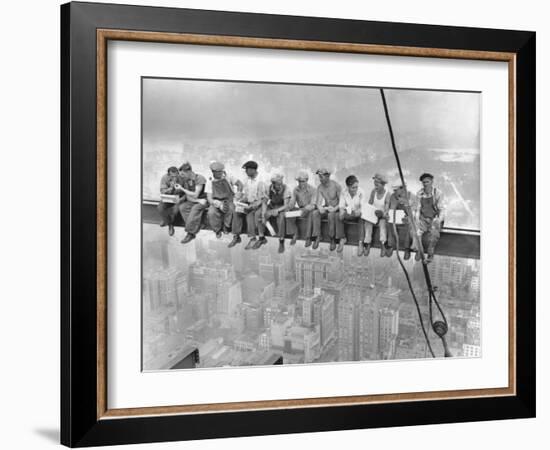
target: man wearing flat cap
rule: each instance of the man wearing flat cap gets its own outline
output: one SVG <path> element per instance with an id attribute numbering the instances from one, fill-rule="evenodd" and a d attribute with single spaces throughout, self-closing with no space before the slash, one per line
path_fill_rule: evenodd
<path id="1" fill-rule="evenodd" d="M 279 244 L 278 253 L 284 253 L 284 242 L 286 233 L 285 212 L 288 208 L 289 202 L 291 197 L 291 193 L 286 184 L 283 183 L 283 175 L 278 173 L 271 176 L 271 184 L 268 190 L 267 196 L 262 203 L 262 207 L 256 211 L 256 221 L 259 237 L 253 248 L 257 249 L 268 242 L 265 237 L 265 230 L 267 221 L 272 217 L 276 218 L 277 228 L 277 235 L 279 238 Z"/>
<path id="2" fill-rule="evenodd" d="M 305 242 L 305 247 L 312 246 L 312 239 L 316 239 L 320 234 L 320 222 L 316 224 L 316 228 L 313 227 L 312 214 L 316 207 L 315 205 L 317 192 L 315 187 L 308 183 L 309 176 L 306 171 L 301 170 L 296 177 L 298 185 L 293 189 L 289 205 L 289 211 L 300 211 L 302 219 L 306 221 Z M 298 235 L 298 231 L 295 217 L 291 218 L 287 218 L 287 229 L 292 236 L 290 244 L 295 245 Z"/>
<path id="3" fill-rule="evenodd" d="M 257 210 L 261 208 L 263 202 L 267 196 L 265 183 L 260 180 L 258 174 L 258 164 L 254 161 L 248 161 L 241 167 L 245 170 L 246 176 L 242 184 L 242 192 L 238 199 L 239 203 L 244 206 L 240 210 L 236 208 L 233 214 L 232 221 L 232 227 L 233 239 L 228 246 L 230 248 L 241 242 L 240 234 L 242 233 L 244 220 L 246 220 L 247 228 L 247 233 L 250 239 L 245 249 L 252 249 L 257 242 L 255 216 Z"/>
<path id="4" fill-rule="evenodd" d="M 443 195 L 440 189 L 436 188 L 433 184 L 434 176 L 429 173 L 424 173 L 419 178 L 423 186 L 418 192 L 414 215 L 417 223 L 417 233 L 421 244 L 424 233 L 429 232 L 428 237 L 427 262 L 432 262 L 436 245 L 440 237 L 440 232 L 444 219 L 445 207 Z M 418 251 L 414 259 L 420 260 L 420 255 Z M 414 242 L 412 247 L 416 250 L 416 242 Z"/>
<path id="5" fill-rule="evenodd" d="M 341 191 L 341 186 L 335 181 L 330 179 L 330 171 L 325 168 L 320 168 L 315 172 L 319 177 L 320 183 L 317 188 L 316 205 L 317 209 L 313 211 L 313 215 L 312 219 L 314 228 L 316 227 L 320 228 L 321 219 L 327 218 L 328 222 L 328 234 L 330 241 L 330 251 L 336 250 L 337 241 L 345 237 L 343 223 L 339 219 L 338 214 Z M 318 248 L 320 240 L 319 234 L 315 240 L 312 248 Z M 337 250 L 343 251 L 343 246 Z"/>
<path id="6" fill-rule="evenodd" d="M 227 232 L 231 231 L 231 223 L 234 210 L 234 202 L 235 192 L 242 192 L 242 183 L 238 180 L 227 174 L 223 163 L 216 161 L 209 164 L 213 175 L 206 181 L 205 190 L 209 204 L 208 211 L 208 220 L 211 228 L 218 239 L 222 237 L 222 232 Z"/>
<path id="7" fill-rule="evenodd" d="M 193 172 L 190 162 L 184 162 L 179 169 L 180 174 L 182 181 L 183 192 L 185 193 L 185 200 L 178 205 L 180 213 L 185 223 L 185 230 L 187 233 L 181 243 L 186 244 L 195 238 L 201 227 L 202 217 L 207 205 L 206 194 L 203 190 L 207 180 L 202 176 Z"/>
<path id="8" fill-rule="evenodd" d="M 373 180 L 374 187 L 371 192 L 369 198 L 368 203 L 376 208 L 375 213 L 378 220 L 376 224 L 379 228 L 380 250 L 380 256 L 386 256 L 387 227 L 385 213 L 386 201 L 390 194 L 388 190 L 386 189 L 387 179 L 383 174 L 378 173 L 374 175 Z M 372 238 L 375 224 L 365 220 L 365 238 L 364 253 L 365 257 L 369 254 L 372 242 Z"/>
<path id="9" fill-rule="evenodd" d="M 168 167 L 167 173 L 162 176 L 160 184 L 160 191 L 161 195 L 176 195 L 181 200 L 184 195 L 183 189 L 181 185 L 182 181 L 177 167 Z M 174 233 L 174 222 L 179 212 L 178 205 L 177 203 L 171 203 L 161 200 L 157 208 L 160 216 L 161 216 L 161 220 L 160 227 L 168 226 L 168 232 L 171 237 Z"/>

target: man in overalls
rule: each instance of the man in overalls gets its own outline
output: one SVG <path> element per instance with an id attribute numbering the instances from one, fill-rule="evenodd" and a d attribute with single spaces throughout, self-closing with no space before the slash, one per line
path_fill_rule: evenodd
<path id="1" fill-rule="evenodd" d="M 306 220 L 305 248 L 312 245 L 312 239 L 316 239 L 320 234 L 320 223 L 315 222 L 317 227 L 313 228 L 312 213 L 316 208 L 315 204 L 317 191 L 315 187 L 308 183 L 309 176 L 306 171 L 301 170 L 296 177 L 298 184 L 293 190 L 288 210 L 299 210 L 302 218 Z M 287 231 L 293 236 L 289 245 L 295 245 L 298 237 L 298 231 L 296 223 L 296 218 L 287 218 Z"/>
<path id="2" fill-rule="evenodd" d="M 222 237 L 222 232 L 228 233 L 231 229 L 232 216 L 235 208 L 234 206 L 235 188 L 240 192 L 243 184 L 226 173 L 223 163 L 219 162 L 212 162 L 210 165 L 212 175 L 206 183 L 205 190 L 209 204 L 208 213 L 208 220 L 211 228 L 218 239 Z"/>
<path id="3" fill-rule="evenodd" d="M 445 210 L 443 196 L 440 190 L 433 186 L 433 175 L 424 172 L 420 177 L 423 187 L 417 194 L 416 210 L 415 215 L 417 223 L 417 232 L 420 242 L 422 242 L 423 233 L 429 232 L 427 254 L 427 262 L 432 262 L 436 245 L 440 237 L 440 233 L 444 217 Z M 420 255 L 418 250 L 414 259 L 420 260 Z M 417 251 L 416 242 L 413 242 L 413 248 Z"/>
<path id="4" fill-rule="evenodd" d="M 170 167 L 161 179 L 160 186 L 160 194 L 177 195 L 181 198 L 184 194 L 181 185 L 182 181 L 177 167 Z M 160 227 L 168 226 L 168 232 L 171 237 L 175 232 L 173 223 L 179 211 L 177 203 L 173 203 L 163 202 L 162 199 L 157 208 L 158 212 L 161 217 Z"/>
<path id="5" fill-rule="evenodd" d="M 189 162 L 185 162 L 179 169 L 183 184 L 183 191 L 186 197 L 184 201 L 179 203 L 178 207 L 185 223 L 185 230 L 187 234 L 181 242 L 183 244 L 187 243 L 194 239 L 199 231 L 201 226 L 202 216 L 207 206 L 206 195 L 204 191 L 204 187 L 206 183 L 206 179 L 201 175 L 194 173 Z"/>
<path id="6" fill-rule="evenodd" d="M 259 239 L 252 248 L 257 249 L 268 242 L 265 237 L 265 230 L 267 221 L 272 217 L 276 217 L 277 225 L 277 235 L 279 238 L 279 245 L 278 252 L 283 254 L 286 228 L 285 212 L 288 208 L 291 196 L 291 193 L 286 184 L 283 183 L 283 174 L 276 174 L 271 177 L 271 184 L 268 190 L 267 198 L 265 198 L 260 209 L 256 210 L 256 222 L 258 230 Z"/>

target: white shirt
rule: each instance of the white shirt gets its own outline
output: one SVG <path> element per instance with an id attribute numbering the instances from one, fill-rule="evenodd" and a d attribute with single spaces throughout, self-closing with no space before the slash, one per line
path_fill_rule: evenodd
<path id="1" fill-rule="evenodd" d="M 362 189 L 358 188 L 357 192 L 353 198 L 350 194 L 348 189 L 346 189 L 341 193 L 340 198 L 339 206 L 340 210 L 344 210 L 349 214 L 351 214 L 353 210 L 361 211 L 361 204 L 364 197 L 364 193 Z"/>

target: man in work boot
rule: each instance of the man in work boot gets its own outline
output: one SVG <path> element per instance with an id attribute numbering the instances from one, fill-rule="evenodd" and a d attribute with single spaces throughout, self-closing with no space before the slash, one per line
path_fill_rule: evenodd
<path id="1" fill-rule="evenodd" d="M 179 169 L 183 184 L 183 191 L 185 194 L 185 200 L 179 203 L 178 207 L 185 223 L 186 236 L 181 241 L 182 244 L 186 244 L 195 238 L 200 229 L 202 220 L 203 213 L 207 207 L 206 193 L 204 191 L 204 187 L 206 183 L 206 179 L 201 175 L 194 173 L 189 162 L 185 162 Z"/>
<path id="2" fill-rule="evenodd" d="M 432 174 L 428 173 L 424 173 L 420 177 L 423 187 L 418 191 L 417 196 L 415 216 L 417 227 L 417 235 L 421 246 L 424 233 L 428 233 L 427 263 L 432 261 L 437 243 L 440 237 L 440 233 L 444 219 L 445 208 L 443 195 L 440 189 L 434 187 L 433 182 L 434 178 Z M 415 259 L 420 260 L 420 254 L 416 246 L 416 242 L 413 242 L 413 248 L 418 251 Z"/>
<path id="3" fill-rule="evenodd" d="M 254 161 L 248 161 L 241 167 L 245 170 L 246 176 L 242 184 L 242 192 L 235 200 L 240 203 L 236 205 L 232 220 L 232 227 L 233 239 L 228 246 L 230 248 L 241 242 L 240 234 L 243 232 L 243 224 L 246 219 L 247 233 L 250 239 L 244 250 L 252 249 L 257 241 L 256 234 L 255 214 L 257 210 L 261 208 L 263 202 L 267 195 L 265 183 L 259 179 L 258 172 L 258 164 Z"/>
<path id="4" fill-rule="evenodd" d="M 341 186 L 335 181 L 330 179 L 330 171 L 325 168 L 320 168 L 316 173 L 319 177 L 320 183 L 317 188 L 316 210 L 313 211 L 313 226 L 320 228 L 321 219 L 328 218 L 328 236 L 330 240 L 330 251 L 336 250 L 337 241 L 344 237 L 343 223 L 338 218 L 338 214 L 341 191 Z M 320 236 L 317 236 L 312 248 L 316 249 L 319 246 Z"/>
<path id="5" fill-rule="evenodd" d="M 222 232 L 230 232 L 232 217 L 235 209 L 233 200 L 236 192 L 242 191 L 242 183 L 226 173 L 223 163 L 215 161 L 210 164 L 212 175 L 208 180 L 205 186 L 205 192 L 209 203 L 208 212 L 208 220 L 210 227 L 218 239 L 222 237 Z"/>
<path id="6" fill-rule="evenodd" d="M 393 251 L 397 248 L 397 240 L 399 239 L 399 235 L 396 236 L 393 228 L 393 211 L 404 211 L 405 215 L 402 219 L 402 224 L 406 226 L 407 230 L 404 248 L 400 249 L 404 251 L 404 259 L 406 260 L 410 259 L 411 254 L 412 236 L 409 225 L 409 219 L 406 213 L 406 204 L 408 204 L 412 209 L 414 197 L 410 191 L 408 191 L 406 196 L 401 180 L 396 180 L 392 185 L 392 194 L 387 197 L 385 207 L 385 215 L 387 223 L 387 239 L 386 256 L 390 257 L 393 255 Z M 399 234 L 399 228 L 396 227 Z"/>
<path id="7" fill-rule="evenodd" d="M 283 174 L 274 174 L 271 178 L 271 184 L 268 190 L 267 196 L 264 200 L 261 208 L 256 211 L 256 221 L 259 237 L 253 248 L 257 249 L 268 242 L 265 237 L 266 222 L 272 217 L 275 217 L 277 222 L 277 235 L 279 238 L 279 245 L 278 252 L 283 254 L 286 228 L 285 212 L 288 208 L 291 196 L 291 193 L 286 184 L 283 183 Z"/>
<path id="8" fill-rule="evenodd" d="M 380 256 L 386 256 L 386 246 L 387 236 L 386 221 L 384 213 L 385 209 L 386 199 L 390 194 L 386 188 L 387 178 L 378 172 L 373 178 L 374 187 L 371 192 L 369 198 L 368 203 L 374 206 L 376 210 L 377 223 L 376 224 L 366 221 L 365 224 L 365 248 L 364 255 L 367 256 L 369 254 L 372 242 L 374 226 L 378 226 L 379 230 L 380 250 Z"/>
<path id="9" fill-rule="evenodd" d="M 339 219 L 342 223 L 342 229 L 344 220 L 356 223 L 358 228 L 358 243 L 357 256 L 362 256 L 364 249 L 363 244 L 365 232 L 365 228 L 364 227 L 365 221 L 361 219 L 361 203 L 363 202 L 364 194 L 363 190 L 359 186 L 359 181 L 355 175 L 350 175 L 345 179 L 346 188 L 342 193 L 340 197 L 339 210 Z M 343 247 L 347 239 L 347 235 L 346 238 L 342 238 L 340 241 L 338 250 Z"/>
<path id="10" fill-rule="evenodd" d="M 307 172 L 302 169 L 295 178 L 298 184 L 293 190 L 289 205 L 289 211 L 300 211 L 300 218 L 306 221 L 305 243 L 305 247 L 312 246 L 312 239 L 316 239 L 320 234 L 320 223 L 316 223 L 317 228 L 313 228 L 312 213 L 315 209 L 316 193 L 316 189 L 308 183 L 309 176 Z M 298 235 L 298 230 L 295 216 L 294 218 L 287 218 L 288 231 L 293 235 L 290 245 L 295 245 Z"/>
<path id="11" fill-rule="evenodd" d="M 160 184 L 160 193 L 163 195 L 175 195 L 179 197 L 175 204 L 161 199 L 157 209 L 161 218 L 160 227 L 168 226 L 168 235 L 173 236 L 175 230 L 173 224 L 179 212 L 178 207 L 178 202 L 182 200 L 182 196 L 184 196 L 183 190 L 181 186 L 182 181 L 179 174 L 177 167 L 169 167 L 167 173 L 162 176 Z"/>

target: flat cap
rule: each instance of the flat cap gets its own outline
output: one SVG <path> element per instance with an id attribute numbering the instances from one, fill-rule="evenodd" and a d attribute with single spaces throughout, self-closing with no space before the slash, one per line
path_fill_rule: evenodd
<path id="1" fill-rule="evenodd" d="M 213 171 L 223 171 L 224 169 L 225 168 L 223 163 L 216 161 L 215 161 L 210 164 L 210 169 Z"/>
<path id="2" fill-rule="evenodd" d="M 423 173 L 419 178 L 420 181 L 422 181 L 426 178 L 429 178 L 433 180 L 434 178 L 434 176 L 432 174 L 428 173 Z"/>
<path id="3" fill-rule="evenodd" d="M 373 179 L 378 181 L 383 184 L 387 184 L 388 180 L 387 181 L 387 177 L 382 174 L 378 173 L 376 173 L 373 178 Z"/>
<path id="4" fill-rule="evenodd" d="M 271 180 L 273 182 L 282 182 L 284 178 L 284 176 L 280 173 L 274 173 L 273 175 L 272 173 Z"/>
<path id="5" fill-rule="evenodd" d="M 249 168 L 256 169 L 258 168 L 258 163 L 254 161 L 247 161 L 247 162 L 243 164 L 242 168 L 245 169 Z"/>
<path id="6" fill-rule="evenodd" d="M 308 181 L 309 177 L 308 173 L 304 170 L 300 170 L 297 175 L 296 178 L 297 181 Z"/>
<path id="7" fill-rule="evenodd" d="M 331 172 L 326 168 L 319 168 L 316 172 L 316 174 L 330 174 Z"/>

